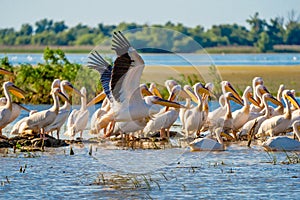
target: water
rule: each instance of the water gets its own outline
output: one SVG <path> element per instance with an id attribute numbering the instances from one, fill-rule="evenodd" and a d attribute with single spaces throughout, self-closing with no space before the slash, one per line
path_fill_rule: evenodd
<path id="1" fill-rule="evenodd" d="M 212 54 L 208 55 L 202 54 L 142 54 L 142 56 L 145 61 L 146 65 L 151 66 L 151 65 L 184 66 L 190 65 L 199 66 L 205 66 L 209 65 L 213 63 L 219 66 L 237 66 L 244 65 L 249 66 L 254 65 L 258 66 L 287 65 L 300 65 L 300 53 L 290 53 L 284 54 L 279 54 Z M 29 54 L 24 53 L 20 54 L 0 54 L 0 58 L 8 55 L 10 62 L 14 65 L 25 63 L 28 63 L 34 65 L 44 62 L 42 54 Z M 72 62 L 83 64 L 86 64 L 88 54 L 66 54 L 67 58 Z M 113 57 L 113 55 L 108 54 L 107 57 Z"/>
<path id="2" fill-rule="evenodd" d="M 239 144 L 232 144 L 226 147 L 226 151 L 220 152 L 190 152 L 188 148 L 179 148 L 160 150 L 127 150 L 115 148 L 108 148 L 102 144 L 84 142 L 83 145 L 73 145 L 74 156 L 69 155 L 70 147 L 52 148 L 47 148 L 46 152 L 26 153 L 12 153 L 12 149 L 8 149 L 8 155 L 5 149 L 0 149 L 0 199 L 60 199 L 64 198 L 71 199 L 189 199 L 251 199 L 298 199 L 300 190 L 300 169 L 299 164 L 282 164 L 281 161 L 287 161 L 286 153 L 282 152 L 268 154 L 256 143 L 249 149 L 245 143 Z M 24 105 L 31 109 L 41 110 L 49 107 L 49 105 Z M 91 144 L 93 145 L 93 156 L 88 156 L 88 151 Z M 84 138 L 90 137 L 87 129 L 84 133 Z M 217 102 L 211 102 L 211 107 L 216 107 Z M 20 118 L 28 114 L 22 111 Z M 234 110 L 240 107 L 233 106 Z M 272 164 L 275 160 L 276 164 Z"/>

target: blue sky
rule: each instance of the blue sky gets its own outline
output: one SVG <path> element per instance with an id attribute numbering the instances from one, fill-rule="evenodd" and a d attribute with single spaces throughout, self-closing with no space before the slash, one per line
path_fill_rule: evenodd
<path id="1" fill-rule="evenodd" d="M 64 20 L 68 26 L 73 26 L 80 23 L 95 27 L 98 23 L 111 24 L 117 24 L 122 21 L 129 22 L 135 22 L 141 24 L 145 23 L 150 24 L 163 24 L 169 20 L 175 23 L 180 22 L 187 26 L 193 27 L 199 24 L 209 29 L 212 25 L 230 23 L 228 24 L 236 23 L 242 25 L 247 26 L 246 19 L 253 15 L 256 11 L 259 12 L 261 18 L 268 19 L 280 16 L 287 18 L 287 13 L 293 9 L 300 15 L 300 0 L 170 0 L 149 0 L 145 1 L 141 0 L 87 0 L 83 1 L 67 0 L 0 0 L 1 9 L 0 16 L 0 28 L 4 28 L 13 27 L 18 30 L 23 23 L 29 23 L 33 25 L 36 21 L 45 18 L 52 19 L 56 21 Z"/>

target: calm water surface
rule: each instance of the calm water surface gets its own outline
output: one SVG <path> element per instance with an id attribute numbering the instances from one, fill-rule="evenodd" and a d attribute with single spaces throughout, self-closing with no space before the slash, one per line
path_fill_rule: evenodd
<path id="1" fill-rule="evenodd" d="M 48 148 L 45 152 L 13 154 L 11 148 L 7 151 L 0 148 L 0 199 L 81 199 L 198 199 L 202 198 L 213 199 L 299 199 L 300 189 L 300 164 L 285 165 L 279 162 L 287 160 L 286 153 L 280 152 L 269 154 L 263 151 L 259 145 L 254 145 L 248 149 L 245 144 L 232 144 L 223 152 L 189 152 L 189 148 L 179 148 L 160 150 L 131 150 L 117 149 L 109 144 L 92 144 L 93 156 L 87 155 L 91 143 L 85 142 L 82 146 L 76 145 L 72 146 L 76 155 L 69 155 L 70 147 L 54 148 Z M 26 105 L 31 109 L 41 110 L 50 106 L 34 106 Z M 91 137 L 86 130 L 83 137 Z M 25 171 L 20 174 L 20 166 Z M 9 127 L 4 130 L 6 135 Z M 275 165 L 270 162 L 276 161 Z M 27 114 L 22 112 L 23 116 Z"/>

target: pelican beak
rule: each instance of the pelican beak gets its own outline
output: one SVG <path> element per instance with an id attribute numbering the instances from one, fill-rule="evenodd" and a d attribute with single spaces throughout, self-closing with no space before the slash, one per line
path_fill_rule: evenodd
<path id="1" fill-rule="evenodd" d="M 260 107 L 259 101 L 258 103 L 253 97 L 251 93 L 248 97 L 249 101 L 254 105 L 258 107 Z"/>
<path id="2" fill-rule="evenodd" d="M 274 104 L 278 106 L 282 106 L 282 103 L 275 98 L 276 97 L 271 96 L 271 97 L 266 98 Z"/>
<path id="3" fill-rule="evenodd" d="M 225 88 L 227 91 L 232 93 L 236 99 L 238 99 L 239 102 L 243 102 L 242 98 L 240 96 L 237 92 L 231 85 L 231 84 L 227 85 L 226 84 Z"/>
<path id="4" fill-rule="evenodd" d="M 263 87 L 258 90 L 260 91 L 262 95 L 266 93 L 270 93 L 264 85 Z"/>
<path id="5" fill-rule="evenodd" d="M 104 91 L 102 92 L 92 99 L 87 105 L 87 107 L 91 106 L 103 100 L 106 96 L 105 92 Z"/>
<path id="6" fill-rule="evenodd" d="M 82 97 L 83 97 L 83 96 L 79 90 L 74 87 L 70 82 L 69 84 L 67 84 L 65 85 L 66 89 L 67 89 L 72 92 L 74 92 L 78 95 Z"/>
<path id="7" fill-rule="evenodd" d="M 141 90 L 142 95 L 145 96 L 152 96 L 153 94 L 149 91 L 147 87 L 142 87 Z"/>
<path id="8" fill-rule="evenodd" d="M 13 75 L 13 73 L 5 69 L 1 68 L 0 69 L 0 74 L 5 75 Z"/>
<path id="9" fill-rule="evenodd" d="M 173 102 L 175 100 L 176 96 L 177 95 L 173 92 L 172 92 L 168 100 Z"/>
<path id="10" fill-rule="evenodd" d="M 58 96 L 62 98 L 62 100 L 66 101 L 71 104 L 71 103 L 67 97 L 59 90 L 57 94 L 58 94 Z"/>
<path id="11" fill-rule="evenodd" d="M 229 99 L 237 103 L 238 104 L 243 105 L 241 106 L 245 105 L 243 103 L 243 101 L 242 101 L 235 96 L 235 95 L 231 93 L 231 96 L 230 94 Z"/>
<path id="12" fill-rule="evenodd" d="M 26 92 L 18 87 L 14 85 L 10 86 L 9 90 L 11 93 L 19 98 L 25 98 L 25 96 Z"/>
<path id="13" fill-rule="evenodd" d="M 191 88 L 187 88 L 189 89 L 185 90 L 186 92 L 192 100 L 193 102 L 198 103 L 198 99 L 197 96 L 196 96 Z"/>
<path id="14" fill-rule="evenodd" d="M 178 103 L 169 101 L 170 100 L 165 100 L 161 98 L 158 98 L 157 100 L 152 103 L 157 104 L 164 106 L 178 108 L 184 108 L 186 107 Z"/>
<path id="15" fill-rule="evenodd" d="M 300 107 L 300 106 L 296 99 L 295 98 L 292 94 L 291 92 L 288 92 L 286 96 L 286 97 L 298 110 Z"/>
<path id="16" fill-rule="evenodd" d="M 161 98 L 162 98 L 162 96 L 160 92 L 159 91 L 155 85 L 153 88 L 153 94 Z"/>

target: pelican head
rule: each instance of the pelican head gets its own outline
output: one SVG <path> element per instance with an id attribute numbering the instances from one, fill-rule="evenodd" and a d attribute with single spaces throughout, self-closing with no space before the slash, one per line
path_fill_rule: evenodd
<path id="1" fill-rule="evenodd" d="M 176 85 L 172 88 L 172 92 L 170 96 L 169 101 L 176 101 L 176 98 L 179 96 L 183 98 L 189 98 L 191 97 L 187 94 L 188 93 L 184 91 L 180 85 Z"/>
<path id="2" fill-rule="evenodd" d="M 66 101 L 70 103 L 68 98 L 61 92 L 60 88 L 54 88 L 52 89 L 50 94 L 52 95 L 56 95 L 62 98 L 62 100 Z"/>
<path id="3" fill-rule="evenodd" d="M 282 106 L 282 103 L 275 98 L 274 96 L 269 93 L 265 93 L 263 96 L 263 98 L 264 98 L 269 101 L 278 106 Z"/>
<path id="4" fill-rule="evenodd" d="M 140 86 L 139 87 L 141 92 L 143 96 L 149 96 L 153 95 L 149 90 L 147 86 L 145 85 L 147 84 L 140 84 Z"/>
<path id="5" fill-rule="evenodd" d="M 253 98 L 252 89 L 250 86 L 247 86 L 243 95 L 245 99 L 246 97 L 250 102 L 256 106 L 258 106 L 259 108 L 260 104 L 259 102 L 258 102 Z"/>
<path id="6" fill-rule="evenodd" d="M 238 104 L 243 105 L 243 101 L 242 101 L 236 97 L 233 93 L 229 92 L 228 91 L 225 95 L 225 99 L 226 98 L 235 102 Z"/>
<path id="7" fill-rule="evenodd" d="M 191 86 L 187 85 L 184 86 L 184 90 L 189 96 L 189 98 L 191 98 L 193 102 L 197 103 L 198 101 L 198 99 L 193 90 Z"/>
<path id="8" fill-rule="evenodd" d="M 5 75 L 13 75 L 13 73 L 5 69 L 1 68 L 0 69 L 0 74 Z"/>
<path id="9" fill-rule="evenodd" d="M 161 98 L 162 98 L 161 94 L 157 88 L 156 84 L 155 83 L 151 83 L 149 89 L 150 92 L 154 94 L 152 95 L 155 95 Z"/>
<path id="10" fill-rule="evenodd" d="M 253 86 L 262 85 L 264 84 L 263 78 L 261 77 L 254 77 L 252 81 L 253 85 Z"/>
<path id="11" fill-rule="evenodd" d="M 14 85 L 14 83 L 7 81 L 9 82 L 5 82 L 3 85 L 3 87 L 5 87 L 13 94 L 19 98 L 25 98 L 25 94 L 27 93 L 18 87 Z"/>
<path id="12" fill-rule="evenodd" d="M 52 83 L 51 89 L 52 88 L 59 88 L 60 87 L 60 83 L 61 83 L 60 79 L 54 79 Z"/>
<path id="13" fill-rule="evenodd" d="M 242 98 L 240 96 L 230 83 L 227 81 L 222 81 L 221 84 L 223 92 L 223 93 L 230 92 L 237 98 L 235 99 L 239 99 L 240 102 L 243 102 Z"/>
<path id="14" fill-rule="evenodd" d="M 175 80 L 166 80 L 165 83 L 166 88 L 167 88 L 169 93 L 173 92 L 172 91 L 172 89 L 175 85 L 179 85 L 178 84 Z"/>
<path id="15" fill-rule="evenodd" d="M 62 82 L 61 80 L 60 86 L 64 88 L 69 91 L 74 92 L 78 95 L 82 96 L 81 92 L 72 85 L 69 81 L 65 80 L 63 80 Z"/>
<path id="16" fill-rule="evenodd" d="M 300 107 L 300 105 L 299 104 L 290 90 L 285 90 L 284 89 L 283 94 L 298 110 Z"/>

